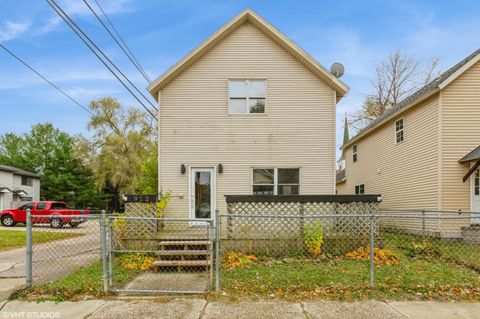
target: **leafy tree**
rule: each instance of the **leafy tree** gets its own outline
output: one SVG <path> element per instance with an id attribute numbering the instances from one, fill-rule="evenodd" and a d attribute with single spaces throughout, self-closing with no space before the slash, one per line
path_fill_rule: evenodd
<path id="1" fill-rule="evenodd" d="M 42 176 L 41 185 L 41 200 L 59 200 L 83 206 L 97 206 L 102 204 L 103 200 L 102 195 L 98 192 L 91 172 L 74 155 L 74 149 L 75 141 L 73 137 L 55 128 L 49 123 L 33 125 L 30 133 L 21 135 L 10 133 L 3 135 L 0 139 L 0 164 L 11 165 L 29 171 L 34 172 Z"/>
<path id="2" fill-rule="evenodd" d="M 397 51 L 392 54 L 384 61 L 377 65 L 375 78 L 372 83 L 374 91 L 366 95 L 361 111 L 351 116 L 350 124 L 356 129 L 360 129 L 366 126 L 384 113 L 388 109 L 396 105 L 420 87 L 428 83 L 438 75 L 438 59 L 433 59 L 427 68 L 422 68 L 418 59 L 413 56 L 405 54 L 399 51 Z"/>
<path id="3" fill-rule="evenodd" d="M 145 159 L 143 164 L 142 169 L 141 175 L 136 185 L 135 184 L 135 189 L 136 193 L 143 194 L 158 194 L 158 157 L 157 148 L 155 144 L 154 151 L 155 151 L 153 155 Z"/>
<path id="4" fill-rule="evenodd" d="M 152 172 L 156 171 L 156 159 L 154 159 L 156 152 L 156 144 L 154 140 L 155 126 L 148 119 L 146 114 L 137 109 L 124 109 L 117 100 L 111 97 L 105 97 L 91 102 L 90 108 L 94 114 L 89 121 L 88 128 L 93 134 L 92 139 L 79 138 L 77 142 L 77 153 L 89 153 L 90 157 L 84 157 L 85 162 L 94 173 L 97 184 L 100 189 L 108 187 L 113 195 L 117 198 L 117 204 L 113 207 L 117 210 L 119 194 L 123 194 L 135 192 L 135 186 L 149 192 L 155 189 Z M 142 181 L 143 177 L 147 179 Z"/>

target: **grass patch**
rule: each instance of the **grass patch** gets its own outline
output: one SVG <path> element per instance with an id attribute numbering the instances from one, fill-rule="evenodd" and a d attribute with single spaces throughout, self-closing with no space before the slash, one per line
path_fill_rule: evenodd
<path id="1" fill-rule="evenodd" d="M 280 298 L 290 300 L 301 300 L 318 298 L 336 300 L 361 300 L 366 299 L 389 300 L 408 300 L 412 299 L 429 300 L 457 300 L 480 301 L 480 271 L 475 267 L 480 265 L 479 246 L 471 245 L 459 242 L 436 239 L 428 239 L 430 249 L 436 254 L 412 257 L 408 249 L 412 242 L 420 242 L 424 239 L 415 235 L 393 234 L 382 234 L 384 248 L 394 253 L 399 259 L 399 263 L 394 265 L 375 265 L 375 289 L 369 289 L 369 261 L 348 259 L 340 257 L 321 262 L 305 259 L 291 259 L 285 260 L 265 259 L 251 264 L 247 267 L 226 269 L 222 270 L 222 287 L 229 298 L 251 297 L 256 298 Z"/>
<path id="2" fill-rule="evenodd" d="M 74 300 L 89 298 L 97 298 L 105 296 L 103 289 L 102 272 L 102 263 L 99 261 L 89 266 L 81 268 L 62 278 L 52 282 L 32 287 L 31 289 L 25 289 L 18 291 L 11 296 L 11 299 L 21 299 L 42 301 L 51 300 L 55 301 Z M 121 267 L 115 267 L 115 286 L 123 286 L 139 274 L 140 270 L 127 270 Z"/>
<path id="3" fill-rule="evenodd" d="M 408 244 L 413 242 L 420 243 L 424 242 L 427 243 L 431 250 L 437 252 L 440 258 L 450 262 L 456 262 L 460 264 L 465 264 L 477 269 L 480 270 L 480 245 L 476 244 L 470 244 L 455 240 L 448 240 L 430 237 L 426 237 L 424 238 L 420 236 L 408 234 L 388 233 L 383 233 L 382 237 L 386 247 L 396 252 L 404 253 L 405 248 Z"/>
<path id="4" fill-rule="evenodd" d="M 222 272 L 223 289 L 229 295 L 237 297 L 251 297 L 255 296 L 263 298 L 276 297 L 292 300 L 319 298 L 337 300 L 348 300 L 377 299 L 381 300 L 398 299 L 480 300 L 479 274 L 472 270 L 448 264 L 435 263 L 425 260 L 402 260 L 399 264 L 392 266 L 382 266 L 376 265 L 375 274 L 375 289 L 368 288 L 369 275 L 368 262 L 344 259 L 335 261 L 317 263 L 312 261 L 297 261 L 286 264 L 257 263 L 247 268 L 227 269 Z"/>
<path id="5" fill-rule="evenodd" d="M 26 246 L 26 231 L 4 230 L 0 230 L 0 251 L 5 250 Z M 37 231 L 36 230 L 32 232 L 32 239 L 34 244 L 76 237 L 85 235 L 80 233 L 58 232 Z"/>

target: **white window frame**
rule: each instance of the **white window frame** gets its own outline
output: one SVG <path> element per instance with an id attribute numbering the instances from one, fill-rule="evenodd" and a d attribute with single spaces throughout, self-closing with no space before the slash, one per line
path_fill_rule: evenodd
<path id="1" fill-rule="evenodd" d="M 356 144 L 352 146 L 352 162 L 357 162 L 358 160 L 358 147 Z"/>
<path id="2" fill-rule="evenodd" d="M 394 140 L 395 144 L 399 144 L 404 142 L 405 138 L 405 122 L 404 117 L 402 117 L 398 119 L 394 122 Z M 397 123 L 400 121 L 402 121 L 402 128 L 401 130 L 397 130 Z M 402 140 L 400 141 L 397 140 L 397 133 L 400 133 L 398 132 L 402 132 Z"/>
<path id="3" fill-rule="evenodd" d="M 299 167 L 252 167 L 251 170 L 251 192 L 253 196 L 253 187 L 256 186 L 263 186 L 268 185 L 268 186 L 272 185 L 273 187 L 273 195 L 278 195 L 278 186 L 281 185 L 298 185 L 296 184 L 279 184 L 278 181 L 278 169 L 297 169 L 299 173 L 298 194 L 298 195 L 302 194 L 301 191 L 302 180 L 301 179 L 301 168 Z M 254 184 L 254 170 L 257 169 L 273 169 L 274 171 L 274 183 L 272 184 Z M 263 195 L 259 195 L 257 196 L 261 196 Z"/>
<path id="4" fill-rule="evenodd" d="M 265 116 L 267 113 L 267 90 L 268 84 L 267 79 L 263 78 L 251 78 L 247 79 L 228 79 L 227 84 L 228 111 L 228 115 L 239 116 Z M 243 81 L 247 83 L 246 90 L 246 113 L 231 113 L 231 99 L 242 99 L 239 97 L 230 97 L 230 83 L 236 81 Z M 249 81 L 263 81 L 265 88 L 264 97 L 259 96 L 253 97 L 255 96 L 249 96 Z M 259 99 L 264 98 L 264 113 L 250 113 L 249 100 L 252 99 Z"/>
<path id="5" fill-rule="evenodd" d="M 355 195 L 361 195 L 365 194 L 365 184 L 359 184 L 355 185 Z M 363 191 L 364 192 L 360 193 L 361 192 L 357 193 L 357 188 L 358 187 L 360 191 L 360 187 L 363 186 Z"/>
<path id="6" fill-rule="evenodd" d="M 33 187 L 33 178 L 28 176 L 23 176 L 22 174 L 20 184 L 23 186 Z M 23 183 L 24 179 L 25 177 L 25 184 Z"/>
<path id="7" fill-rule="evenodd" d="M 194 207 L 195 186 L 193 181 L 194 171 L 210 171 L 212 179 L 211 182 L 212 183 L 211 188 L 211 219 L 215 223 L 214 215 L 216 210 L 216 203 L 217 195 L 216 191 L 217 187 L 216 184 L 217 166 L 190 165 L 188 168 L 188 177 L 189 181 L 188 186 L 188 197 L 190 226 L 208 226 L 208 223 L 201 221 L 196 221 Z"/>

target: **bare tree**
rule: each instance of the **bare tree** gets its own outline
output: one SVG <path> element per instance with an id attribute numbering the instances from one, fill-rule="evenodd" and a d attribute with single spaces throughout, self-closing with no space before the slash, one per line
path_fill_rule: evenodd
<path id="1" fill-rule="evenodd" d="M 350 125 L 358 130 L 366 126 L 378 117 L 382 115 L 388 109 L 394 106 L 411 94 L 420 87 L 428 83 L 438 75 L 438 58 L 433 59 L 427 68 L 422 68 L 418 59 L 413 56 L 405 54 L 399 51 L 392 54 L 384 61 L 377 65 L 375 78 L 372 83 L 373 87 L 373 92 L 366 95 L 361 111 L 350 116 Z"/>

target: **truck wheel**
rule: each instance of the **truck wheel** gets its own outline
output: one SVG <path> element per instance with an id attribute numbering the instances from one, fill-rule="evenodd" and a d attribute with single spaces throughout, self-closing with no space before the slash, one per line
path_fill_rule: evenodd
<path id="1" fill-rule="evenodd" d="M 69 222 L 70 227 L 75 228 L 81 223 L 75 222 Z"/>
<path id="2" fill-rule="evenodd" d="M 6 227 L 11 227 L 15 225 L 16 223 L 13 218 L 12 216 L 8 215 L 4 215 L 3 217 L 2 215 L 1 221 L 2 225 Z"/>
<path id="3" fill-rule="evenodd" d="M 52 220 L 51 218 L 50 224 L 52 228 L 59 229 L 63 227 L 63 221 L 59 218 L 53 218 Z"/>

